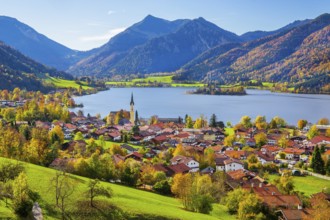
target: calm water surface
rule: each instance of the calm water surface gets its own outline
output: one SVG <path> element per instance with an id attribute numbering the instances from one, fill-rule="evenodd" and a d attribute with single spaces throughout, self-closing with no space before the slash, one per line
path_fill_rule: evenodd
<path id="1" fill-rule="evenodd" d="M 230 121 L 233 123 L 237 123 L 242 115 L 247 115 L 254 118 L 258 115 L 265 115 L 268 121 L 275 116 L 279 116 L 283 118 L 290 124 L 295 124 L 300 119 L 306 119 L 311 122 L 315 123 L 319 118 L 326 117 L 330 118 L 330 95 L 313 95 L 297 94 L 273 93 L 263 90 L 247 90 L 248 95 L 244 96 L 222 96 L 200 95 L 190 95 L 185 93 L 190 88 L 111 88 L 110 90 L 91 95 L 79 97 L 75 98 L 76 103 L 84 103 L 83 110 L 85 114 L 89 113 L 93 115 L 100 113 L 103 118 L 111 111 L 116 111 L 122 109 L 129 110 L 129 104 L 132 91 L 134 95 L 135 108 L 138 112 L 140 117 L 146 118 L 155 115 L 174 118 L 179 116 L 183 117 L 187 114 L 195 118 L 202 114 L 209 118 L 211 114 L 215 113 L 218 119 L 225 122 Z"/>

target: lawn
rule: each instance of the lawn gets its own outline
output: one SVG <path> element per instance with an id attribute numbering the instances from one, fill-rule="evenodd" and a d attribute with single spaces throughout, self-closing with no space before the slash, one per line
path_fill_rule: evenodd
<path id="1" fill-rule="evenodd" d="M 46 79 L 46 82 L 51 83 L 58 88 L 73 88 L 77 89 L 81 86 L 73 80 L 68 80 L 62 79 L 51 77 L 50 77 Z M 93 88 L 88 86 L 84 83 L 82 83 L 82 87 L 84 90 L 91 89 Z"/>
<path id="2" fill-rule="evenodd" d="M 297 176 L 293 176 L 294 185 L 295 187 L 295 191 L 305 192 L 303 193 L 308 196 L 322 191 L 322 189 L 326 188 L 330 188 L 330 181 L 312 176 L 302 176 L 304 177 Z M 270 175 L 270 179 L 271 181 L 280 176 L 276 175 Z"/>
<path id="3" fill-rule="evenodd" d="M 218 204 L 214 204 L 214 209 L 210 215 L 190 212 L 183 210 L 179 201 L 175 198 L 163 196 L 150 192 L 139 190 L 125 186 L 102 182 L 102 185 L 106 187 L 111 187 L 114 193 L 113 199 L 101 199 L 110 202 L 124 211 L 135 214 L 141 214 L 154 216 L 154 219 L 159 219 L 159 216 L 176 219 L 196 220 L 211 219 L 235 219 L 235 216 L 229 215 L 226 211 L 226 207 Z M 56 170 L 30 164 L 24 163 L 25 165 L 29 185 L 32 190 L 38 192 L 42 199 L 39 202 L 42 208 L 45 219 L 60 219 L 59 211 L 54 211 L 55 194 L 53 189 L 49 187 L 49 181 L 55 174 Z M 72 175 L 70 177 L 76 181 L 74 194 L 71 196 L 71 200 L 67 204 L 67 209 L 69 210 L 76 209 L 77 201 L 86 200 L 83 193 L 87 190 L 87 186 L 89 179 Z M 10 216 L 7 209 L 0 209 L 0 213 L 3 212 Z M 0 158 L 0 163 L 9 159 Z M 74 219 L 80 219 L 75 216 L 70 216 Z"/>

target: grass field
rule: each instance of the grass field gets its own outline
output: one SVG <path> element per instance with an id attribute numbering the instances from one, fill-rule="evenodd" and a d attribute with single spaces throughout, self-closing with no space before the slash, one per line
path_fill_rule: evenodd
<path id="1" fill-rule="evenodd" d="M 103 182 L 101 184 L 106 187 L 111 187 L 114 193 L 113 199 L 103 199 L 101 200 L 110 202 L 114 205 L 127 212 L 134 214 L 141 214 L 155 217 L 147 219 L 160 219 L 159 216 L 174 219 L 198 220 L 217 219 L 235 219 L 235 216 L 229 215 L 226 211 L 226 207 L 218 204 L 214 204 L 214 209 L 210 215 L 190 212 L 183 210 L 179 201 L 175 198 L 163 196 L 153 193 L 119 185 Z M 55 174 L 55 170 L 39 166 L 24 163 L 24 164 L 28 178 L 29 187 L 34 191 L 38 192 L 42 198 L 39 202 L 43 210 L 44 219 L 60 219 L 60 213 L 54 209 L 55 197 L 54 189 L 49 188 L 49 181 Z M 67 204 L 67 209 L 72 210 L 77 208 L 77 201 L 86 200 L 83 193 L 87 190 L 87 186 L 89 179 L 72 175 L 70 177 L 76 181 L 74 194 L 71 196 L 71 200 Z M 0 210 L 1 215 L 10 217 L 8 210 L 2 207 Z M 9 160 L 4 158 L 0 158 L 0 163 Z M 81 219 L 72 215 L 70 219 Z M 92 217 L 88 219 L 98 219 Z"/>
<path id="2" fill-rule="evenodd" d="M 139 87 L 140 86 L 152 86 L 152 83 L 161 83 L 168 84 L 173 87 L 201 87 L 205 85 L 206 84 L 200 83 L 177 83 L 173 82 L 173 75 L 170 75 L 166 76 L 151 76 L 144 78 L 140 78 L 134 79 L 130 81 L 124 81 L 118 82 L 112 81 L 105 83 L 109 85 L 124 86 L 135 86 Z"/>
<path id="3" fill-rule="evenodd" d="M 60 79 L 52 77 L 50 77 L 46 79 L 46 82 L 51 83 L 56 87 L 59 88 L 75 88 L 77 89 L 81 86 L 74 81 L 75 80 L 70 80 Z M 83 82 L 82 84 L 82 88 L 85 90 L 90 89 L 92 89 L 92 87 L 90 87 L 86 85 L 85 86 Z"/>
<path id="4" fill-rule="evenodd" d="M 312 176 L 298 177 L 300 176 L 293 176 L 294 185 L 295 187 L 295 191 L 305 192 L 303 193 L 308 196 L 310 196 L 311 195 L 322 191 L 322 189 L 326 188 L 330 188 L 330 181 Z M 270 175 L 270 179 L 271 181 L 279 177 L 278 175 Z"/>

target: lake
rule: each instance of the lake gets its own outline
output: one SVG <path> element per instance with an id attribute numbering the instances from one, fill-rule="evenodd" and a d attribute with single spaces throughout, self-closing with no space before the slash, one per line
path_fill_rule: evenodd
<path id="1" fill-rule="evenodd" d="M 285 93 L 272 93 L 266 90 L 247 90 L 247 96 L 227 96 L 193 95 L 185 93 L 192 88 L 112 88 L 109 90 L 90 95 L 75 98 L 76 103 L 83 103 L 85 107 L 81 109 L 87 114 L 95 115 L 99 112 L 103 118 L 111 111 L 117 111 L 121 109 L 129 110 L 129 105 L 132 92 L 134 95 L 135 109 L 138 110 L 139 117 L 147 118 L 153 115 L 157 115 L 163 118 L 167 117 L 174 118 L 179 116 L 183 117 L 187 114 L 195 118 L 202 114 L 209 119 L 212 113 L 217 114 L 217 119 L 225 122 L 229 121 L 234 124 L 238 122 L 243 115 L 247 115 L 254 119 L 258 115 L 266 116 L 268 122 L 273 116 L 279 116 L 283 118 L 290 124 L 295 125 L 299 119 L 305 119 L 315 124 L 319 118 L 325 117 L 330 118 L 330 95 L 289 94 Z"/>

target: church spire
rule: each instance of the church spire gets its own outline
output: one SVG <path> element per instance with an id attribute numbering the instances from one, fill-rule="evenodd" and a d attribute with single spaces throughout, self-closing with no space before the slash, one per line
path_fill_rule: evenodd
<path id="1" fill-rule="evenodd" d="M 134 105 L 133 93 L 131 93 L 131 98 L 130 105 Z"/>

